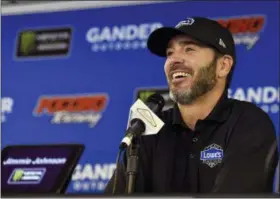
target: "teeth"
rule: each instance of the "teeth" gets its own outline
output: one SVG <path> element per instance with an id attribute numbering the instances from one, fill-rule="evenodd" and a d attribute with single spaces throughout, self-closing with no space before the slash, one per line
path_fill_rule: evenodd
<path id="1" fill-rule="evenodd" d="M 183 72 L 177 72 L 173 74 L 172 77 L 174 79 L 178 77 L 185 77 L 190 76 L 190 74 Z"/>

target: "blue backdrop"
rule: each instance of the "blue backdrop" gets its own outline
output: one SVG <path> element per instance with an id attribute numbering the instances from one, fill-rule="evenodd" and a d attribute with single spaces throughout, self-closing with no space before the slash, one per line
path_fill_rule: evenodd
<path id="1" fill-rule="evenodd" d="M 189 16 L 204 16 L 213 18 L 230 27 L 234 35 L 237 48 L 237 66 L 229 93 L 231 97 L 254 102 L 266 111 L 272 119 L 279 135 L 279 2 L 223 2 L 212 3 L 193 2 L 160 3 L 156 4 L 67 11 L 3 16 L 2 23 L 2 148 L 8 145 L 20 144 L 65 143 L 73 142 L 85 144 L 86 149 L 74 173 L 67 192 L 99 192 L 103 190 L 115 167 L 115 161 L 118 145 L 126 128 L 129 109 L 140 91 L 163 89 L 164 93 L 167 86 L 163 68 L 164 59 L 151 55 L 146 48 L 146 40 L 151 31 L 164 25 L 174 26 L 180 21 Z M 75 108 L 74 102 L 79 103 Z M 90 106 L 91 101 L 94 105 Z"/>

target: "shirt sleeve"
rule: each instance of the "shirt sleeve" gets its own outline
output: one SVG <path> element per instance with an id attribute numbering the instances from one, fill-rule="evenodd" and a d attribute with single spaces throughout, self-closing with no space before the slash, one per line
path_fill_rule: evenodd
<path id="1" fill-rule="evenodd" d="M 260 109 L 256 108 L 250 108 L 241 115 L 234 128 L 227 147 L 224 151 L 224 156 L 220 171 L 217 176 L 212 192 L 217 193 L 239 193 L 237 194 L 246 193 L 261 193 L 265 192 L 266 181 L 265 180 L 265 165 L 266 157 L 273 144 L 276 140 L 276 133 L 272 122 L 267 114 Z"/>

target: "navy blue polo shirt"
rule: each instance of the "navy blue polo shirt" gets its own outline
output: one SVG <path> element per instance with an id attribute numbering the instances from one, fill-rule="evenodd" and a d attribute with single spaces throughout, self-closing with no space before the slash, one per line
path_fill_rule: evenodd
<path id="1" fill-rule="evenodd" d="M 139 168 L 139 172 L 136 179 L 136 193 L 206 193 L 256 193 L 265 192 L 265 183 L 264 174 L 266 157 L 272 145 L 276 139 L 276 133 L 272 122 L 267 114 L 253 103 L 236 100 L 228 98 L 225 92 L 209 115 L 204 120 L 198 120 L 194 130 L 190 129 L 183 121 L 177 105 L 172 108 L 162 113 L 161 117 L 165 124 L 159 133 L 155 135 L 142 136 L 140 141 Z M 126 155 L 123 162 L 118 167 L 118 176 L 116 193 L 125 193 L 125 188 L 127 180 L 125 171 L 126 165 Z M 114 173 L 106 188 L 105 193 L 112 193 Z"/>

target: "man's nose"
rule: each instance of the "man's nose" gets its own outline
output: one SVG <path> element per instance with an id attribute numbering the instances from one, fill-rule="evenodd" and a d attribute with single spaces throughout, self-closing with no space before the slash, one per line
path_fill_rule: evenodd
<path id="1" fill-rule="evenodd" d="M 169 57 L 170 63 L 171 65 L 178 64 L 183 64 L 184 62 L 183 56 L 181 55 L 179 54 L 181 53 L 174 53 Z"/>

